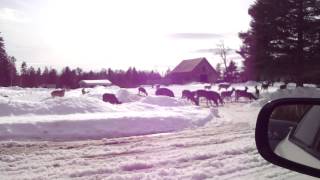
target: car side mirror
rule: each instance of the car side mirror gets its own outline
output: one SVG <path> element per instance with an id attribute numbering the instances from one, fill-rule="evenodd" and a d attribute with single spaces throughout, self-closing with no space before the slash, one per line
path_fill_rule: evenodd
<path id="1" fill-rule="evenodd" d="M 256 144 L 258 151 L 264 159 L 276 165 L 295 171 L 305 174 L 317 177 L 320 177 L 320 99 L 314 98 L 286 98 L 284 99 L 280 99 L 269 102 L 262 108 L 258 116 L 256 127 L 255 136 Z"/>

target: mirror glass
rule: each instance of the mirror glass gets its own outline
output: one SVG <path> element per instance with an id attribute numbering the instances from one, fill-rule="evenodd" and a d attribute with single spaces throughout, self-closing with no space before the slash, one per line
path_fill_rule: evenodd
<path id="1" fill-rule="evenodd" d="M 270 116 L 268 130 L 269 144 L 271 148 L 277 155 L 294 162 L 315 168 L 320 169 L 320 105 L 311 105 L 295 104 L 293 105 L 282 105 L 275 108 Z"/>

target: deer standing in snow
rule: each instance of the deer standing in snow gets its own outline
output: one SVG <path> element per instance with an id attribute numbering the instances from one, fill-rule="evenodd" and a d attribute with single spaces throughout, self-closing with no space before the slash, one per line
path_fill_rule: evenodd
<path id="1" fill-rule="evenodd" d="M 264 90 L 268 91 L 268 87 L 269 87 L 271 83 L 269 81 L 267 82 L 262 82 L 261 86 L 261 90 Z"/>
<path id="2" fill-rule="evenodd" d="M 249 87 L 245 86 L 245 90 L 235 90 L 235 101 L 238 101 L 239 98 L 244 96 L 245 93 L 246 95 L 248 88 Z"/>
<path id="3" fill-rule="evenodd" d="M 148 96 L 148 94 L 145 88 L 141 87 L 139 87 L 138 90 L 138 94 L 141 95 L 141 93 L 145 95 L 146 96 Z"/>
<path id="4" fill-rule="evenodd" d="M 261 97 L 260 96 L 260 92 L 257 85 L 256 87 L 255 85 L 255 93 L 257 98 Z"/>
<path id="5" fill-rule="evenodd" d="M 218 104 L 219 101 L 221 105 L 224 104 L 224 103 L 219 93 L 218 93 L 214 91 L 198 90 L 196 92 L 196 96 L 198 103 L 200 98 L 200 97 L 204 97 L 207 101 L 207 107 L 209 103 L 212 105 L 212 101 L 217 105 L 215 106 L 219 106 L 219 102 Z"/>
<path id="6" fill-rule="evenodd" d="M 182 99 L 186 98 L 186 99 L 191 101 L 195 103 L 197 105 L 199 105 L 199 101 L 198 101 L 196 97 L 195 99 L 195 92 L 193 91 L 187 90 L 183 90 L 182 93 Z"/>
<path id="7" fill-rule="evenodd" d="M 174 93 L 169 89 L 165 88 L 159 88 L 157 89 L 155 94 L 158 96 L 160 95 L 165 96 L 174 97 Z"/>
<path id="8" fill-rule="evenodd" d="M 287 87 L 287 83 L 288 85 L 287 81 L 285 84 L 280 85 L 280 89 L 286 89 Z"/>
<path id="9" fill-rule="evenodd" d="M 218 85 L 218 89 L 220 92 L 220 89 L 225 89 L 226 90 L 232 85 L 228 83 L 223 83 Z"/>
<path id="10" fill-rule="evenodd" d="M 116 98 L 115 94 L 108 93 L 104 93 L 106 94 L 103 94 L 103 100 L 104 102 L 108 102 L 112 104 L 123 104 Z"/>
<path id="11" fill-rule="evenodd" d="M 235 91 L 235 87 L 234 89 L 233 87 L 231 91 L 225 91 L 221 92 L 221 97 L 224 101 L 225 98 L 231 99 L 231 101 L 232 101 L 231 97 L 234 91 Z"/>
<path id="12" fill-rule="evenodd" d="M 51 92 L 51 96 L 54 98 L 55 97 L 64 97 L 65 93 L 65 89 L 61 89 L 63 90 L 55 90 Z"/>

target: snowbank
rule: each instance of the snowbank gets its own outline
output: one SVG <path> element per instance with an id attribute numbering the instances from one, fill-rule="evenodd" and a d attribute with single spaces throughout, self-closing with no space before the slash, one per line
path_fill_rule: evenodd
<path id="1" fill-rule="evenodd" d="M 7 89 L 9 90 L 1 89 L 3 93 L 9 94 L 8 98 L 0 96 L 0 139 L 40 139 L 63 140 L 90 139 L 95 139 L 107 137 L 117 137 L 176 131 L 188 128 L 192 128 L 205 125 L 208 121 L 212 120 L 217 113 L 207 108 L 197 107 L 183 99 L 152 95 L 147 97 L 138 96 L 136 89 L 128 89 L 98 87 L 94 88 L 86 88 L 90 93 L 82 96 L 81 89 L 67 91 L 65 97 L 51 98 L 50 95 L 51 90 L 45 89 Z M 107 92 L 116 94 L 117 98 L 124 103 L 120 105 L 113 105 L 102 101 L 102 95 Z"/>
<path id="2" fill-rule="evenodd" d="M 18 116 L 0 118 L 0 134 L 1 140 L 8 139 L 26 139 L 59 140 L 97 139 L 102 138 L 128 136 L 175 131 L 202 126 L 214 118 L 214 114 L 206 109 L 189 107 L 186 107 L 177 109 L 175 108 L 166 108 L 156 107 L 156 111 L 152 110 L 146 110 L 142 113 L 138 111 L 112 112 L 106 113 L 76 114 L 66 115 L 29 116 Z"/>
<path id="3" fill-rule="evenodd" d="M 301 97 L 310 98 L 320 98 L 320 90 L 316 88 L 312 87 L 296 87 L 298 88 L 290 89 L 279 89 L 273 92 L 268 92 L 264 93 L 262 99 L 251 104 L 252 106 L 256 106 L 257 105 L 262 107 L 264 105 L 269 101 L 282 98 L 303 98 Z"/>
<path id="4" fill-rule="evenodd" d="M 154 105 L 163 106 L 171 107 L 180 106 L 184 106 L 189 104 L 191 104 L 183 100 L 170 97 L 164 96 L 155 96 L 153 97 L 149 96 L 147 97 L 142 99 L 140 102 Z"/>

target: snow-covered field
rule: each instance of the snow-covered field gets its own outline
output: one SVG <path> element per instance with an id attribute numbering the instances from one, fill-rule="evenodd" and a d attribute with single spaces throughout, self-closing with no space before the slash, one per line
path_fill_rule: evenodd
<path id="1" fill-rule="evenodd" d="M 310 178 L 272 165 L 261 158 L 256 149 L 254 139 L 254 133 L 256 117 L 260 109 L 267 101 L 281 97 L 320 97 L 320 91 L 312 86 L 304 88 L 294 88 L 293 84 L 286 90 L 278 90 L 280 84 L 276 83 L 268 92 L 264 91 L 258 101 L 250 102 L 242 98 L 240 102 L 228 102 L 222 107 L 207 107 L 204 103 L 199 107 L 181 98 L 181 91 L 185 89 L 194 90 L 203 88 L 204 84 L 176 85 L 167 87 L 174 91 L 176 98 L 154 96 L 155 89 L 145 87 L 151 96 L 145 97 L 137 95 L 137 89 L 121 89 L 117 87 L 98 87 L 91 89 L 89 94 L 82 95 L 81 89 L 67 91 L 64 98 L 50 98 L 51 89 L 0 88 L 0 179 L 151 179 L 293 179 Z M 115 93 L 123 105 L 112 105 L 102 101 L 102 94 L 108 92 Z M 252 93 L 256 82 L 232 85 L 237 89 L 243 89 L 246 85 Z M 216 85 L 212 90 L 217 90 Z"/>

